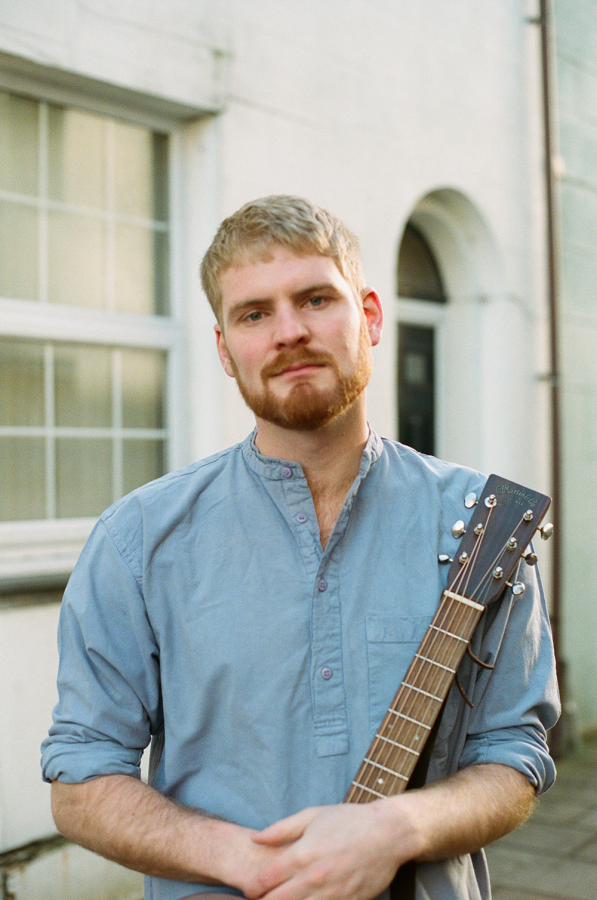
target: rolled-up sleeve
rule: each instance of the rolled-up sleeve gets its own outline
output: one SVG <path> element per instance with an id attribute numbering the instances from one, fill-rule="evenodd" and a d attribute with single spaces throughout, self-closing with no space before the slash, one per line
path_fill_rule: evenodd
<path id="1" fill-rule="evenodd" d="M 68 584 L 62 604 L 58 636 L 60 655 L 58 682 L 59 701 L 53 712 L 53 724 L 42 746 L 42 774 L 46 781 L 58 780 L 76 784 L 104 774 L 126 774 L 138 777 L 141 756 L 160 720 L 159 661 L 157 646 L 142 597 L 140 571 L 135 571 L 134 555 L 125 557 L 114 541 L 104 521 L 100 520 L 85 547 Z M 131 534 L 139 540 L 139 522 L 131 524 Z"/>
<path id="2" fill-rule="evenodd" d="M 557 720 L 560 710 L 553 645 L 544 595 L 536 572 L 521 564 L 519 578 L 527 583 L 524 597 L 502 601 L 503 607 L 487 630 L 480 651 L 481 658 L 490 660 L 496 667 L 492 670 L 485 670 L 478 676 L 473 699 L 474 705 L 468 724 L 466 741 L 459 762 L 459 767 L 485 763 L 497 763 L 510 766 L 522 772 L 539 793 L 549 789 L 555 778 L 555 766 L 548 750 L 547 731 Z"/>

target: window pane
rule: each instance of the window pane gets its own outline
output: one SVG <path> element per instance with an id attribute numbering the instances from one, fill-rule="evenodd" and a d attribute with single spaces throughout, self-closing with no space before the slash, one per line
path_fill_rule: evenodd
<path id="1" fill-rule="evenodd" d="M 117 212 L 149 219 L 154 219 L 154 189 L 153 136 L 151 132 L 141 127 L 118 122 L 114 126 L 115 207 Z"/>
<path id="2" fill-rule="evenodd" d="M 84 346 L 70 347 L 63 346 L 55 349 L 55 414 L 57 426 L 99 427 L 109 427 L 111 423 L 111 355 L 109 349 Z"/>
<path id="3" fill-rule="evenodd" d="M 0 520 L 8 521 L 40 519 L 45 518 L 45 443 L 43 438 L 7 437 L 0 437 L 0 472 L 2 473 L 0 481 Z"/>
<path id="4" fill-rule="evenodd" d="M 3 338 L 0 342 L 0 426 L 42 426 L 44 422 L 44 362 L 43 347 L 36 343 Z M 3 472 L 0 479 L 4 478 Z"/>
<path id="5" fill-rule="evenodd" d="M 123 445 L 123 491 L 126 493 L 164 474 L 164 442 L 157 440 L 124 440 Z"/>
<path id="6" fill-rule="evenodd" d="M 157 315 L 167 315 L 169 311 L 168 261 L 169 239 L 168 233 L 160 232 L 155 231 L 154 234 L 154 308 L 153 312 Z"/>
<path id="7" fill-rule="evenodd" d="M 128 428 L 164 428 L 165 356 L 162 354 L 149 351 L 123 351 L 122 360 L 123 427 Z"/>
<path id="8" fill-rule="evenodd" d="M 127 225 L 116 225 L 115 266 L 115 308 L 119 311 L 150 315 L 154 313 L 154 238 L 152 229 Z"/>
<path id="9" fill-rule="evenodd" d="M 38 102 L 0 92 L 0 189 L 28 195 L 36 195 L 38 190 Z"/>
<path id="10" fill-rule="evenodd" d="M 102 222 L 87 217 L 52 211 L 49 215 L 49 272 L 48 295 L 51 302 L 102 309 L 105 305 L 104 277 L 105 257 L 105 231 Z"/>
<path id="11" fill-rule="evenodd" d="M 15 203 L 0 201 L 0 296 L 18 299 L 38 300 L 38 214 L 35 209 Z"/>
<path id="12" fill-rule="evenodd" d="M 103 510 L 109 506 L 112 500 L 112 450 L 111 441 L 106 439 L 70 438 L 57 438 L 56 443 L 57 517 L 99 516 Z"/>
<path id="13" fill-rule="evenodd" d="M 154 201 L 154 210 L 153 215 L 156 220 L 166 222 L 169 218 L 168 212 L 169 208 L 168 169 L 168 136 L 160 134 L 153 134 L 153 179 Z"/>
<path id="14" fill-rule="evenodd" d="M 442 302 L 446 301 L 440 274 L 428 243 L 420 232 L 411 224 L 406 225 L 399 252 L 398 269 L 398 293 L 401 297 Z"/>
<path id="15" fill-rule="evenodd" d="M 49 194 L 52 199 L 74 204 L 104 209 L 106 205 L 106 139 L 107 119 L 83 112 L 51 106 L 49 110 L 49 133 L 48 160 Z"/>

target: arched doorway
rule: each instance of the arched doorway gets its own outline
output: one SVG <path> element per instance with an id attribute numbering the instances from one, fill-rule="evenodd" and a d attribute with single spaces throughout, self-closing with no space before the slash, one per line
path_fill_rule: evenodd
<path id="1" fill-rule="evenodd" d="M 424 453 L 433 455 L 437 454 L 436 443 L 436 323 L 410 322 L 398 320 L 398 365 L 397 369 L 398 423 L 398 436 L 400 441 Z M 440 315 L 441 306 L 447 302 L 439 269 L 427 241 L 417 228 L 410 222 L 405 227 L 399 250 L 397 279 L 399 297 L 416 302 L 424 302 L 427 307 L 428 316 Z"/>
<path id="2" fill-rule="evenodd" d="M 397 388 L 398 431 L 401 440 L 433 454 L 487 471 L 496 470 L 505 475 L 517 469 L 516 457 L 528 431 L 523 393 L 531 379 L 532 358 L 528 351 L 529 317 L 521 299 L 508 289 L 493 234 L 475 205 L 459 191 L 445 188 L 428 193 L 414 206 L 401 232 L 397 257 Z"/>

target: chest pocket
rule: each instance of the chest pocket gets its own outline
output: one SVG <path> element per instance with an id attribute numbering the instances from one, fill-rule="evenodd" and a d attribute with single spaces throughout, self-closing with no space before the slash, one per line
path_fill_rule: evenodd
<path id="1" fill-rule="evenodd" d="M 373 731 L 377 730 L 405 674 L 424 635 L 430 620 L 426 617 L 369 616 L 366 620 L 369 686 L 369 710 L 370 726 Z"/>

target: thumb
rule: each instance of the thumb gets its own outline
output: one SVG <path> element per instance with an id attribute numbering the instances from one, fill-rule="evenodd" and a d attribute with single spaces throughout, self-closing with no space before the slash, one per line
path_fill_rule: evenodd
<path id="1" fill-rule="evenodd" d="M 315 816 L 317 812 L 317 808 L 307 808 L 293 815 L 276 822 L 264 829 L 253 834 L 251 839 L 256 843 L 272 845 L 273 846 L 292 842 L 301 837 L 307 826 Z"/>

